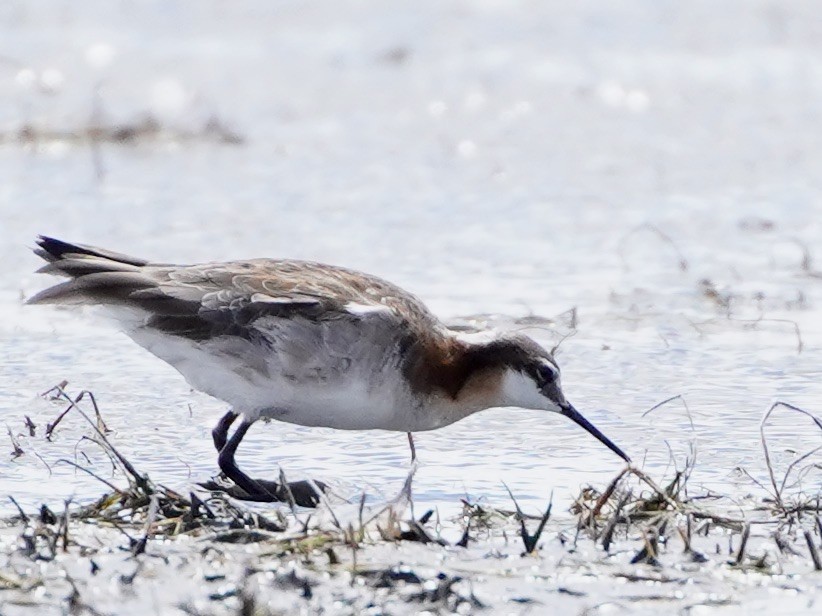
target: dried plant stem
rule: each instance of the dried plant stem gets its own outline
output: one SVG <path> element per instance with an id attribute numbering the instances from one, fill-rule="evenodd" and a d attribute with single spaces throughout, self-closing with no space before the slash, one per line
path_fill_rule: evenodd
<path id="1" fill-rule="evenodd" d="M 740 565 L 744 558 L 748 540 L 750 535 L 750 524 L 746 524 L 743 529 L 739 546 L 735 560 L 735 565 Z"/>
<path id="2" fill-rule="evenodd" d="M 681 271 L 686 271 L 688 268 L 688 262 L 672 238 L 664 232 L 658 227 L 650 223 L 644 223 L 634 228 L 620 239 L 618 251 L 623 264 L 627 268 L 627 262 L 625 256 L 625 249 L 632 236 L 642 231 L 649 232 L 655 235 L 664 243 L 671 247 L 677 258 L 678 266 Z"/>
<path id="3" fill-rule="evenodd" d="M 775 401 L 764 415 L 760 423 L 760 439 L 766 464 L 773 489 L 773 495 L 778 507 L 784 511 L 787 510 L 782 498 L 782 491 L 787 480 L 787 476 L 796 464 L 790 465 L 780 487 L 778 486 L 771 460 L 770 453 L 765 432 L 765 426 L 772 413 L 778 408 L 782 407 L 802 414 L 808 417 L 822 430 L 822 420 L 811 413 L 801 408 L 785 402 L 779 401 Z M 800 461 L 808 456 L 804 456 L 797 461 Z"/>
<path id="4" fill-rule="evenodd" d="M 96 474 L 92 471 L 70 460 L 66 459 L 58 459 L 56 463 L 62 463 L 70 465 L 77 469 L 87 473 L 96 479 L 110 488 L 115 492 L 120 495 L 124 495 L 123 491 L 112 483 L 103 478 Z"/>
<path id="5" fill-rule="evenodd" d="M 8 498 L 14 505 L 18 511 L 20 516 L 21 521 L 26 524 L 29 522 L 29 517 L 22 508 L 13 496 L 9 494 Z"/>
<path id="6" fill-rule="evenodd" d="M 625 467 L 610 483 L 606 489 L 597 500 L 589 516 L 589 523 L 597 517 L 600 513 L 602 508 L 613 494 L 619 482 L 630 469 L 630 467 Z"/>
<path id="7" fill-rule="evenodd" d="M 789 319 L 759 317 L 756 319 L 740 319 L 734 318 L 729 320 L 735 322 L 754 326 L 760 323 L 782 323 L 791 325 L 795 333 L 797 345 L 797 354 L 801 354 L 804 348 L 804 344 L 800 329 L 797 322 Z"/>
<path id="8" fill-rule="evenodd" d="M 822 571 L 822 561 L 813 540 L 813 537 L 810 531 L 806 530 L 804 532 L 804 536 L 809 549 L 810 554 L 816 571 Z"/>
<path id="9" fill-rule="evenodd" d="M 622 496 L 618 502 L 615 510 L 602 534 L 602 548 L 608 553 L 616 527 L 620 519 L 621 512 L 632 496 L 631 491 L 628 491 Z"/>
<path id="10" fill-rule="evenodd" d="M 663 406 L 675 400 L 680 400 L 682 403 L 689 421 L 690 427 L 692 432 L 695 431 L 695 427 L 689 407 L 685 399 L 681 393 L 666 399 L 656 404 L 642 413 L 642 417 L 644 417 Z"/>
<path id="11" fill-rule="evenodd" d="M 676 511 L 681 511 L 682 509 L 681 504 L 673 499 L 662 489 L 642 470 L 633 466 L 629 466 L 627 470 L 636 476 L 650 487 L 671 507 Z"/>

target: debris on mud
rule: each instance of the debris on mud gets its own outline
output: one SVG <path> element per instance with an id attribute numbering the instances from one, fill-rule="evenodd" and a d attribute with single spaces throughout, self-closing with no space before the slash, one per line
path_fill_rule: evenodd
<path id="1" fill-rule="evenodd" d="M 661 486 L 641 469 L 628 465 L 604 487 L 587 486 L 578 494 L 570 513 L 552 511 L 552 498 L 543 513 L 525 513 L 511 491 L 512 510 L 464 499 L 459 517 L 442 521 L 432 510 L 419 517 L 410 516 L 412 471 L 397 498 L 381 504 L 324 500 L 317 509 L 239 504 L 222 492 L 178 492 L 156 483 L 110 444 L 102 414 L 90 392 L 69 396 L 64 382 L 43 395 L 68 406 L 58 415 L 81 414 L 126 481 L 124 486 L 98 476 L 106 490 L 92 504 L 44 503 L 37 512 L 19 511 L 0 523 L 0 603 L 12 614 L 73 613 L 107 614 L 142 613 L 150 609 L 179 614 L 258 614 L 326 611 L 330 613 L 467 613 L 508 610 L 548 604 L 562 609 L 593 610 L 604 604 L 691 609 L 697 606 L 756 604 L 756 594 L 786 593 L 787 601 L 806 602 L 818 591 L 822 526 L 819 494 L 788 493 L 791 474 L 803 472 L 798 463 L 789 466 L 781 483 L 771 466 L 773 498 L 727 503 L 718 494 L 689 494 L 688 483 L 695 457 Z M 777 408 L 798 412 L 821 428 L 818 417 L 783 402 L 770 409 L 763 419 L 763 450 L 767 452 L 766 423 Z"/>

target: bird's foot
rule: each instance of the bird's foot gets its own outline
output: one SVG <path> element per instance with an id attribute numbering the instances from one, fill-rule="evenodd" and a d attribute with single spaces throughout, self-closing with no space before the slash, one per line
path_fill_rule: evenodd
<path id="1" fill-rule="evenodd" d="M 250 492 L 233 483 L 222 482 L 216 478 L 199 484 L 203 488 L 212 491 L 223 492 L 236 499 L 257 502 L 289 502 L 293 499 L 294 503 L 299 506 L 312 508 L 317 506 L 320 501 L 320 495 L 316 493 L 315 485 L 321 492 L 327 492 L 328 485 L 319 481 L 312 482 L 304 481 L 289 482 L 285 484 L 273 481 L 258 479 L 253 480 L 255 485 L 258 489 Z"/>

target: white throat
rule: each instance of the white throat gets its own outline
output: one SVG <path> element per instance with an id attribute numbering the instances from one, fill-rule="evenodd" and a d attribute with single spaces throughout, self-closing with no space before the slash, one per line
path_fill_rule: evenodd
<path id="1" fill-rule="evenodd" d="M 503 375 L 501 393 L 501 398 L 503 406 L 511 406 L 529 409 L 547 410 L 558 412 L 561 408 L 540 392 L 534 380 L 520 371 L 513 369 L 507 369 Z"/>

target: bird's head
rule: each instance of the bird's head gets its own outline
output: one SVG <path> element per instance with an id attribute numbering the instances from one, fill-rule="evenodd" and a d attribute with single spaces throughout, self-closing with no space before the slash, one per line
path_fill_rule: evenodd
<path id="1" fill-rule="evenodd" d="M 500 406 L 513 406 L 523 408 L 545 410 L 558 413 L 568 418 L 580 426 L 628 463 L 631 459 L 618 447 L 577 411 L 565 397 L 561 385 L 560 370 L 551 353 L 529 337 L 516 334 L 475 341 L 474 352 L 481 356 L 501 374 L 499 396 Z"/>

